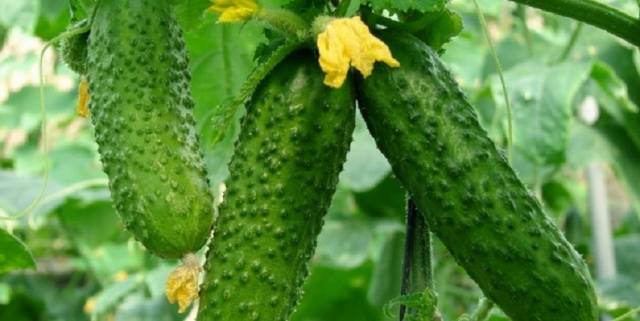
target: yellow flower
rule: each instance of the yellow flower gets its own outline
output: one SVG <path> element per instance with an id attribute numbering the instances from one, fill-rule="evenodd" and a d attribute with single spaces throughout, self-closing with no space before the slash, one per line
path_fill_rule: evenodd
<path id="1" fill-rule="evenodd" d="M 350 66 L 355 67 L 366 78 L 371 74 L 376 61 L 381 61 L 392 67 L 400 67 L 399 62 L 393 58 L 391 53 L 386 44 L 371 34 L 369 29 L 362 21 L 359 16 L 349 18 L 340 18 L 332 20 L 328 23 L 323 32 L 318 35 L 317 44 L 320 55 L 319 62 L 322 69 L 325 73 L 324 83 L 328 86 L 336 88 L 341 87 L 345 80 Z"/>
<path id="2" fill-rule="evenodd" d="M 197 257 L 192 254 L 187 254 L 183 260 L 182 265 L 176 268 L 169 276 L 166 283 L 166 295 L 170 303 L 174 304 L 177 302 L 179 306 L 179 312 L 183 313 L 198 296 L 198 280 L 201 269 Z"/>
<path id="3" fill-rule="evenodd" d="M 83 77 L 79 85 L 78 102 L 76 108 L 76 113 L 81 117 L 85 118 L 89 117 L 90 113 L 88 106 L 89 101 L 90 97 L 89 92 L 89 85 L 86 79 Z"/>
<path id="4" fill-rule="evenodd" d="M 83 311 L 87 314 L 90 314 L 94 312 L 96 307 L 96 304 L 97 302 L 95 297 L 91 297 L 87 299 L 83 307 Z"/>
<path id="5" fill-rule="evenodd" d="M 249 19 L 259 8 L 257 3 L 253 0 L 213 0 L 213 4 L 208 10 L 219 14 L 220 16 L 218 20 L 220 22 L 230 22 L 241 21 Z"/>

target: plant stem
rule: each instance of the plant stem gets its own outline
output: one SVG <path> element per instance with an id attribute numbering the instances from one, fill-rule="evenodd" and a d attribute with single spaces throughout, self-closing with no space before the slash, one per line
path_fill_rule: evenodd
<path id="1" fill-rule="evenodd" d="M 473 0 L 473 3 L 475 7 L 478 19 L 480 23 L 490 49 L 491 54 L 495 64 L 500 81 L 504 96 L 505 103 L 507 111 L 507 122 L 508 126 L 507 141 L 507 158 L 510 164 L 512 161 L 513 129 L 513 124 L 512 109 L 509 94 L 504 76 L 503 69 L 492 39 L 483 13 L 477 1 Z"/>
<path id="2" fill-rule="evenodd" d="M 479 305 L 472 315 L 470 319 L 472 321 L 482 321 L 486 320 L 494 305 L 494 303 L 486 298 L 482 298 L 480 301 Z"/>
<path id="3" fill-rule="evenodd" d="M 406 225 L 407 225 L 402 275 L 401 295 L 407 295 L 413 293 L 423 292 L 427 288 L 433 289 L 431 253 L 431 239 L 428 225 L 425 219 L 418 210 L 413 200 L 409 197 L 407 204 L 407 210 Z M 406 314 L 412 314 L 411 310 L 407 310 L 406 306 L 400 305 L 399 320 L 404 320 Z"/>
<path id="4" fill-rule="evenodd" d="M 584 22 L 602 29 L 625 40 L 634 45 L 640 47 L 640 19 L 635 18 L 607 5 L 591 0 L 509 0 L 517 3 L 526 5 Z"/>
<path id="5" fill-rule="evenodd" d="M 569 56 L 572 50 L 576 43 L 582 29 L 583 24 L 582 22 L 578 22 L 573 31 L 568 42 L 561 55 L 557 62 L 560 63 L 566 60 Z"/>
<path id="6" fill-rule="evenodd" d="M 307 37 L 310 26 L 310 24 L 308 23 L 295 13 L 286 9 L 263 8 L 256 13 L 256 18 L 259 20 L 265 21 L 269 26 L 287 36 L 294 39 Z"/>

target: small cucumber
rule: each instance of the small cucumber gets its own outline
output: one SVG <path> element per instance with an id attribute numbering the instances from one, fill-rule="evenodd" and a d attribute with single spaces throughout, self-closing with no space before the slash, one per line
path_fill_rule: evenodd
<path id="1" fill-rule="evenodd" d="M 80 75 L 86 74 L 87 70 L 87 56 L 89 36 L 89 31 L 62 39 L 60 46 L 61 55 L 62 59 L 69 68 Z M 85 19 L 69 26 L 67 31 L 75 29 L 86 25 L 89 22 Z"/>
<path id="2" fill-rule="evenodd" d="M 301 287 L 308 272 L 307 264 L 314 252 L 317 237 L 334 193 L 353 133 L 355 118 L 355 93 L 351 84 L 337 90 L 323 85 L 323 75 L 312 52 L 300 51 L 291 55 L 278 65 L 259 86 L 247 106 L 247 112 L 242 123 L 242 130 L 235 147 L 235 153 L 230 164 L 230 176 L 205 266 L 206 276 L 201 289 L 199 320 L 226 320 L 231 321 L 248 320 L 287 321 L 301 294 Z"/>
<path id="3" fill-rule="evenodd" d="M 177 258 L 201 248 L 209 237 L 213 221 L 213 201 L 199 144 L 193 114 L 194 103 L 190 91 L 190 71 L 182 33 L 166 0 L 101 0 L 89 38 L 87 73 L 91 96 L 89 107 L 104 170 L 108 176 L 111 193 L 117 212 L 121 215 L 125 226 L 150 251 L 162 257 Z"/>
<path id="4" fill-rule="evenodd" d="M 443 242 L 457 261 L 478 284 L 486 296 L 497 304 L 513 321 L 597 321 L 596 297 L 587 266 L 553 222 L 544 212 L 538 201 L 527 189 L 480 125 L 473 107 L 469 104 L 450 73 L 431 49 L 417 38 L 403 33 L 381 32 L 380 36 L 391 49 L 394 56 L 401 64 L 401 68 L 391 68 L 380 64 L 369 78 L 358 81 L 358 96 L 360 108 L 368 127 L 381 150 L 388 159 L 396 176 L 410 193 L 433 231 Z"/>

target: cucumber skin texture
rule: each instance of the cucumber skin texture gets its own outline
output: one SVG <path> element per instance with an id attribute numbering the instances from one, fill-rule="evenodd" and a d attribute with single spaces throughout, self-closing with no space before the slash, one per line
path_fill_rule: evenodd
<path id="1" fill-rule="evenodd" d="M 242 123 L 242 130 L 235 147 L 235 153 L 230 163 L 230 176 L 205 265 L 206 276 L 200 291 L 200 308 L 198 320 L 247 320 L 278 321 L 288 320 L 302 292 L 301 287 L 308 272 L 308 262 L 314 253 L 316 240 L 337 185 L 338 177 L 346 158 L 355 124 L 355 90 L 350 83 L 338 90 L 323 85 L 323 75 L 312 52 L 300 51 L 286 58 L 259 86 L 247 106 L 247 111 Z"/>
<path id="2" fill-rule="evenodd" d="M 87 74 L 87 51 L 89 36 L 90 32 L 85 32 L 80 34 L 63 39 L 60 44 L 61 56 L 66 65 L 75 72 L 81 75 Z M 88 23 L 84 20 L 70 26 L 67 30 L 76 27 L 81 24 Z"/>
<path id="3" fill-rule="evenodd" d="M 369 129 L 376 140 L 378 146 L 390 162 L 394 173 L 414 198 L 420 211 L 424 214 L 432 230 L 443 242 L 457 261 L 477 283 L 487 297 L 497 304 L 513 321 L 597 321 L 597 305 L 594 290 L 586 264 L 566 240 L 558 228 L 544 213 L 539 203 L 526 188 L 479 124 L 473 107 L 469 104 L 450 73 L 428 46 L 412 36 L 401 33 L 380 32 L 381 37 L 401 64 L 400 68 L 394 69 L 378 64 L 372 75 L 365 80 L 358 80 L 359 106 Z"/>
<path id="4" fill-rule="evenodd" d="M 165 0 L 102 0 L 90 33 L 88 53 L 88 76 L 91 98 L 89 107 L 104 170 L 108 177 L 112 198 L 126 228 L 151 252 L 164 258 L 179 258 L 202 247 L 209 237 L 213 221 L 213 201 L 198 140 L 193 112 L 194 103 L 189 88 L 190 74 L 184 40 L 168 4 Z"/>

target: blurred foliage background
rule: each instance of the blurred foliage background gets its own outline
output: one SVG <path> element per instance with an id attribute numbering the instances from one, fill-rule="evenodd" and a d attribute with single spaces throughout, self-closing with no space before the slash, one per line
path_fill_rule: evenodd
<path id="1" fill-rule="evenodd" d="M 640 304 L 640 113 L 640 53 L 614 37 L 586 25 L 500 0 L 479 0 L 502 63 L 513 108 L 514 142 L 514 167 L 547 208 L 596 273 L 585 167 L 597 163 L 605 171 L 618 274 L 597 281 L 602 312 L 616 316 Z M 164 280 L 175 264 L 152 257 L 124 231 L 110 203 L 105 176 L 101 171 L 90 122 L 75 115 L 78 77 L 62 63 L 54 47 L 44 56 L 45 94 L 48 118 L 46 143 L 49 147 L 49 182 L 42 201 L 31 215 L 17 219 L 0 219 L 0 320 L 65 320 L 153 321 L 193 320 L 193 313 L 180 316 L 164 297 Z M 321 237 L 302 301 L 294 317 L 294 321 L 393 320 L 382 313 L 384 305 L 399 294 L 404 235 L 405 194 L 359 118 L 350 154 Z M 42 188 L 45 163 L 41 133 L 37 63 L 43 43 L 65 30 L 69 20 L 69 0 L 0 0 L 0 215 L 6 217 L 26 207 Z M 177 7 L 180 22 L 185 30 L 193 75 L 192 86 L 210 177 L 219 196 L 239 124 L 232 125 L 222 142 L 213 145 L 204 122 L 220 102 L 236 92 L 253 65 L 255 47 L 264 40 L 259 22 L 234 25 L 217 24 L 215 16 L 206 12 L 208 0 L 185 0 Z M 450 8 L 461 15 L 465 30 L 444 47 L 443 56 L 477 110 L 486 129 L 498 144 L 505 147 L 507 126 L 505 105 L 495 66 L 471 1 L 453 0 Z M 475 307 L 482 293 L 435 240 L 434 276 L 440 310 L 448 321 Z M 637 17 L 638 10 L 633 1 L 605 1 Z M 494 311 L 490 320 L 508 320 L 498 311 Z M 37 268 L 7 272 L 11 268 L 31 267 L 33 258 Z"/>

